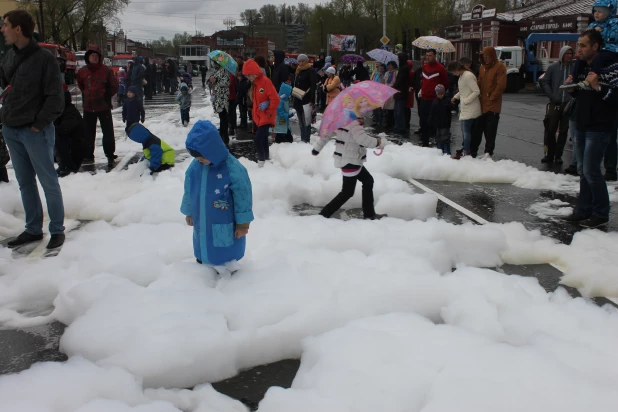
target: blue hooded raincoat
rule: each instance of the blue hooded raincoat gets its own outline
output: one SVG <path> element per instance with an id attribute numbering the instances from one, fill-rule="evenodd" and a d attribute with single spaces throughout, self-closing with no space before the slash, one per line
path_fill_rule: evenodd
<path id="1" fill-rule="evenodd" d="M 197 122 L 187 136 L 186 145 L 187 149 L 198 152 L 212 163 L 206 166 L 194 159 L 186 172 L 181 212 L 185 215 L 193 217 L 193 238 L 194 254 L 203 264 L 220 265 L 233 260 L 240 260 L 244 255 L 246 244 L 245 236 L 239 239 L 234 237 L 235 225 L 248 223 L 254 220 L 252 209 L 252 187 L 247 171 L 229 152 L 215 127 L 210 121 L 202 120 Z"/>
<path id="2" fill-rule="evenodd" d="M 592 12 L 594 13 L 594 7 L 608 7 L 610 12 L 606 20 L 599 22 L 595 21 L 589 25 L 589 28 L 601 27 L 601 32 L 604 42 L 602 49 L 614 53 L 618 53 L 618 18 L 616 18 L 617 8 L 617 0 L 596 0 L 593 6 Z"/>

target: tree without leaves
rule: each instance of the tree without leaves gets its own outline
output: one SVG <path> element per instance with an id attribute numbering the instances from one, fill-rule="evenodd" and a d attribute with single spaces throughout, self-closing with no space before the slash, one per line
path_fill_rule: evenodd
<path id="1" fill-rule="evenodd" d="M 240 19 L 244 25 L 248 25 L 248 26 L 260 24 L 260 17 L 259 13 L 257 9 L 246 9 L 246 10 L 240 13 Z"/>
<path id="2" fill-rule="evenodd" d="M 308 24 L 309 21 L 313 12 L 313 10 L 308 4 L 304 3 L 298 3 L 296 7 L 295 21 L 297 25 L 298 24 L 303 25 Z"/>

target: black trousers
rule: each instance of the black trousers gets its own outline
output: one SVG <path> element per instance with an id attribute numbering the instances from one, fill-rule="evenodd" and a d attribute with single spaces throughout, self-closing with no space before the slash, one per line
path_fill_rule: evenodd
<path id="1" fill-rule="evenodd" d="M 153 85 L 149 82 L 151 81 L 149 79 L 148 82 L 144 87 L 144 99 L 147 100 L 152 100 L 153 96 L 153 88 L 152 90 Z"/>
<path id="2" fill-rule="evenodd" d="M 496 138 L 500 115 L 499 113 L 491 112 L 484 113 L 474 121 L 472 134 L 471 149 L 471 156 L 476 157 L 483 135 L 485 135 L 485 153 L 492 155 L 494 154 Z"/>
<path id="3" fill-rule="evenodd" d="M 552 160 L 557 159 L 561 159 L 567 139 L 569 126 L 569 114 L 564 114 L 564 106 L 557 106 L 550 103 L 547 107 L 546 121 L 547 120 L 545 133 L 546 135 L 547 157 Z M 558 137 L 556 140 L 556 132 L 558 132 Z"/>
<path id="4" fill-rule="evenodd" d="M 264 125 L 258 127 L 255 133 L 254 142 L 256 149 L 258 161 L 265 161 L 270 159 L 269 152 L 269 133 L 270 125 Z"/>
<path id="5" fill-rule="evenodd" d="M 226 146 L 229 146 L 228 120 L 228 115 L 227 110 L 223 110 L 223 111 L 219 113 L 220 125 L 220 131 L 219 131 L 222 139 Z"/>
<path id="6" fill-rule="evenodd" d="M 324 207 L 320 213 L 320 215 L 329 218 L 343 206 L 354 195 L 357 182 L 359 180 L 362 184 L 362 205 L 363 213 L 365 218 L 372 218 L 375 214 L 374 206 L 373 187 L 374 179 L 370 173 L 363 167 L 358 175 L 351 177 L 343 176 L 342 190 L 333 200 Z"/>
<path id="7" fill-rule="evenodd" d="M 293 143 L 293 136 L 290 129 L 288 129 L 287 133 L 277 133 L 275 136 L 275 143 Z"/>
<path id="8" fill-rule="evenodd" d="M 429 138 L 435 135 L 435 129 L 428 124 L 431 108 L 433 101 L 427 100 L 421 98 L 419 102 L 419 110 L 420 124 L 422 145 L 426 147 L 429 143 Z"/>
<path id="9" fill-rule="evenodd" d="M 239 105 L 238 106 L 240 119 L 239 123 L 239 127 L 243 128 L 247 127 L 248 109 L 246 104 L 241 104 Z"/>
<path id="10" fill-rule="evenodd" d="M 8 183 L 9 181 L 8 172 L 5 166 L 0 166 L 0 182 L 4 182 Z"/>
<path id="11" fill-rule="evenodd" d="M 228 110 L 228 125 L 230 130 L 235 130 L 237 126 L 237 114 L 236 110 L 237 104 L 235 100 L 231 100 L 229 101 Z"/>
<path id="12" fill-rule="evenodd" d="M 115 140 L 112 115 L 110 109 L 105 111 L 95 112 L 90 112 L 84 111 L 83 118 L 86 124 L 87 135 L 86 140 L 85 158 L 94 157 L 95 144 L 96 138 L 96 131 L 97 119 L 100 123 L 103 135 L 103 147 L 106 157 L 111 158 L 114 156 L 115 148 Z"/>
<path id="13" fill-rule="evenodd" d="M 404 112 L 405 114 L 405 126 L 406 130 L 410 130 L 411 126 L 411 119 L 412 109 L 406 107 Z"/>
<path id="14" fill-rule="evenodd" d="M 206 82 L 206 73 L 203 73 L 202 76 L 202 84 L 203 88 L 207 87 L 205 86 Z"/>

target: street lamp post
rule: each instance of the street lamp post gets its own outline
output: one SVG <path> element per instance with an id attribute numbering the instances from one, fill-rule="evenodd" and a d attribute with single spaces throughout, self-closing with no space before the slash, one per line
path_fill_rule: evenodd
<path id="1" fill-rule="evenodd" d="M 321 35 L 321 39 L 320 43 L 321 47 L 322 50 L 320 51 L 324 52 L 324 41 L 323 24 L 324 22 L 322 17 L 320 17 L 320 21 L 321 31 L 320 30 Z"/>
<path id="2" fill-rule="evenodd" d="M 383 0 L 383 36 L 386 37 L 386 0 Z"/>

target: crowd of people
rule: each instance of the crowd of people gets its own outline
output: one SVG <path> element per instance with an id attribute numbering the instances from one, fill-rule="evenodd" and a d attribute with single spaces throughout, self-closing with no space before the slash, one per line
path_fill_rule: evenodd
<path id="1" fill-rule="evenodd" d="M 474 71 L 472 60 L 463 58 L 444 66 L 437 61 L 436 50 L 426 50 L 418 70 L 401 50 L 396 61 L 376 65 L 373 76 L 362 62 L 337 68 L 331 56 L 322 56 L 312 65 L 307 55 L 300 54 L 296 61 L 286 61 L 284 52 L 275 50 L 273 65 L 261 56 L 246 61 L 237 55 L 235 72 L 214 63 L 212 68 L 200 67 L 203 88 L 209 88 L 212 105 L 220 120 L 218 131 L 210 122 L 197 121 L 186 139 L 188 152 L 196 159 L 188 171 L 183 210 L 189 224 L 194 224 L 193 210 L 201 205 L 198 186 L 189 180 L 204 166 L 234 170 L 235 178 L 223 188 L 226 197 L 215 201 L 215 207 L 225 211 L 236 201 L 243 203 L 243 211 L 236 213 L 236 226 L 226 223 L 220 239 L 203 239 L 197 233 L 196 258 L 206 263 L 206 251 L 201 242 L 224 242 L 230 248 L 230 256 L 241 256 L 236 240 L 244 237 L 253 218 L 250 208 L 250 182 L 243 167 L 230 159 L 228 145 L 237 127 L 252 130 L 260 168 L 269 160 L 269 135 L 277 142 L 293 141 L 288 119 L 297 115 L 301 142 L 309 143 L 317 112 L 326 110 L 342 90 L 355 82 L 372 81 L 390 86 L 398 92 L 373 114 L 374 127 L 391 128 L 397 133 L 408 133 L 412 108 L 416 104 L 420 121 L 419 135 L 423 146 L 429 146 L 431 138 L 445 154 L 451 155 L 451 115 L 458 110 L 463 146 L 455 152 L 455 158 L 476 157 L 484 135 L 486 158 L 494 155 L 507 72 L 492 46 L 482 50 L 479 71 Z M 37 176 L 45 193 L 50 221 L 50 250 L 64 243 L 64 207 L 58 178 L 78 170 L 82 162 L 93 159 L 97 121 L 102 126 L 103 150 L 111 167 L 116 159 L 111 99 L 117 95 L 123 108 L 122 117 L 128 137 L 142 146 L 151 174 L 174 166 L 174 149 L 143 126 L 146 115 L 143 102 L 158 93 L 175 93 L 183 126 L 189 126 L 192 84 L 191 67 L 178 68 L 171 59 L 161 67 L 137 56 L 117 77 L 102 61 L 101 50 L 92 46 L 85 55 L 86 65 L 77 72 L 77 84 L 82 93 L 83 115 L 72 105 L 70 93 L 63 91 L 60 68 L 53 56 L 41 48 L 33 37 L 35 21 L 24 9 L 5 13 L 2 33 L 10 47 L 0 65 L 0 80 L 5 91 L 1 114 L 2 136 L 0 143 L 0 182 L 9 180 L 4 166 L 11 159 L 20 188 L 26 219 L 25 231 L 8 243 L 11 248 L 42 239 L 43 212 L 36 181 Z M 606 224 L 609 219 L 609 197 L 605 180 L 616 180 L 617 91 L 618 57 L 604 25 L 616 27 L 606 9 L 594 7 L 595 23 L 577 40 L 578 62 L 573 64 L 574 50 L 567 46 L 560 50 L 560 60 L 549 68 L 540 85 L 550 100 L 546 113 L 545 156 L 541 162 L 561 164 L 569 126 L 573 132 L 574 159 L 567 171 L 576 169 L 581 181 L 577 207 L 566 220 L 591 228 Z M 320 212 L 325 217 L 331 216 L 353 195 L 357 180 L 363 183 L 363 210 L 367 219 L 379 218 L 373 209 L 373 178 L 364 167 L 366 148 L 381 146 L 381 140 L 365 133 L 364 118 L 357 118 L 336 133 L 335 165 L 343 172 L 342 192 Z M 317 156 L 331 136 L 323 136 L 314 143 L 312 154 Z M 239 197 L 230 189 L 236 178 Z M 601 162 L 605 161 L 606 175 L 601 175 Z M 55 170 L 55 156 L 60 168 Z"/>

